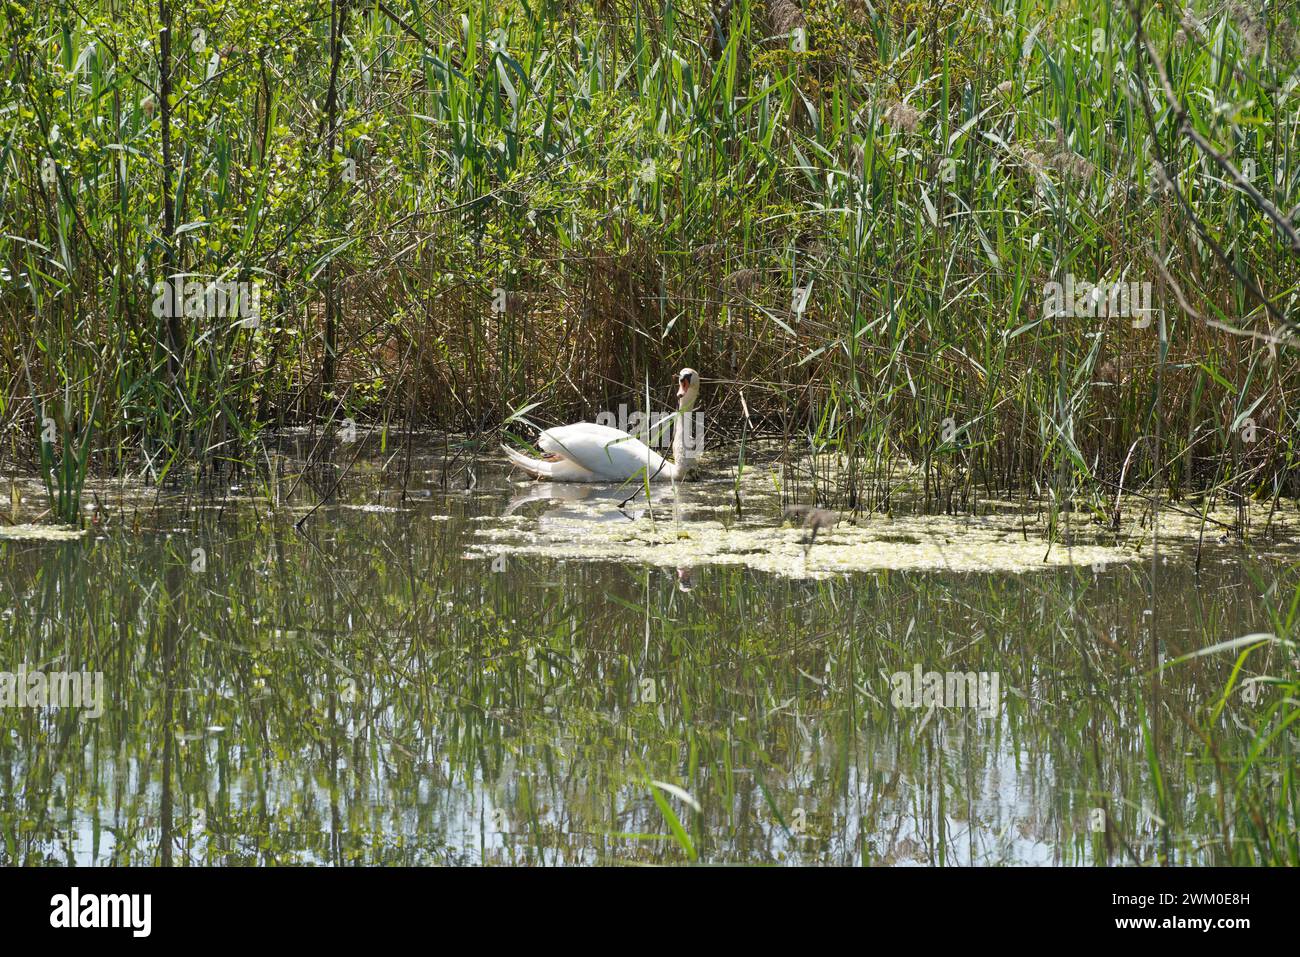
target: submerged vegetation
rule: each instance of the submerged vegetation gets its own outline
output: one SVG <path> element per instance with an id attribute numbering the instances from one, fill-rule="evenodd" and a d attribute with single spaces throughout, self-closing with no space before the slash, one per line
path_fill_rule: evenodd
<path id="1" fill-rule="evenodd" d="M 0 415 L 5 460 L 50 475 L 52 509 L 74 521 L 87 472 L 129 472 L 161 480 L 185 470 L 259 461 L 253 442 L 264 429 L 292 424 L 410 424 L 479 432 L 534 416 L 588 415 L 643 394 L 685 363 L 706 371 L 712 435 L 780 434 L 793 452 L 839 452 L 850 465 L 826 499 L 849 509 L 887 507 L 894 460 L 921 467 L 933 506 L 959 510 L 979 495 L 1022 488 L 1081 503 L 1124 489 L 1271 496 L 1300 489 L 1291 447 L 1297 382 L 1289 319 L 1300 275 L 1291 211 L 1300 203 L 1297 6 L 1255 2 L 1125 5 L 1104 0 L 1036 0 L 588 3 L 581 0 L 471 0 L 434 8 L 406 0 L 4 1 L 0 73 Z"/>

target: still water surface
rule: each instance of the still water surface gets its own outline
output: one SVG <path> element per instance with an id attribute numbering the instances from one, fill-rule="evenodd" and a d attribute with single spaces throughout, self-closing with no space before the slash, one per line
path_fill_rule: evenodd
<path id="1" fill-rule="evenodd" d="M 0 542 L 0 666 L 103 672 L 104 714 L 94 720 L 73 709 L 0 708 L 0 864 L 62 864 L 800 863 L 946 865 L 1249 862 L 1259 851 L 1227 791 L 1253 738 L 1251 704 L 1234 693 L 1212 723 L 1236 653 L 1198 658 L 1157 672 L 1158 664 L 1215 642 L 1273 629 L 1268 604 L 1285 604 L 1294 579 L 1287 562 L 1221 547 L 1196 571 L 1187 556 L 1021 573 L 881 570 L 809 580 L 733 564 L 692 567 L 475 550 L 505 512 L 526 523 L 556 515 L 596 522 L 650 522 L 643 504 L 619 510 L 616 494 L 582 506 L 541 496 L 495 462 L 449 471 L 443 452 L 414 453 L 405 497 L 390 457 L 364 456 L 299 532 L 293 525 L 335 485 L 337 469 L 234 489 L 221 498 L 101 489 L 101 519 L 82 542 Z M 997 707 L 896 707 L 891 676 L 917 670 L 997 675 Z M 735 505 L 732 486 L 694 486 L 689 504 L 716 519 Z M 1295 730 L 1278 736 L 1251 778 L 1294 766 Z M 780 504 L 758 497 L 731 523 L 777 526 Z M 1250 660 L 1249 674 L 1291 668 L 1283 651 L 1267 649 Z M 689 528 L 693 511 L 655 502 L 657 524 Z M 1195 728 L 1214 728 L 1210 750 Z"/>

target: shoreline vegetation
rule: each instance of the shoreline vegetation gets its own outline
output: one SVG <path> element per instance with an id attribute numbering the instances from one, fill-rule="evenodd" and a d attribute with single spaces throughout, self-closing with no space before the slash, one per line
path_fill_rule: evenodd
<path id="1" fill-rule="evenodd" d="M 1291 340 L 1300 258 L 1291 215 L 1300 201 L 1297 8 L 1292 4 L 1154 4 L 1140 11 L 1115 2 L 668 2 L 651 4 L 469 0 L 436 12 L 401 0 L 5 3 L 0 71 L 0 374 L 0 469 L 46 476 L 53 517 L 76 523 L 87 475 L 132 475 L 159 482 L 259 466 L 258 437 L 291 428 L 437 429 L 478 434 L 595 416 L 620 404 L 666 408 L 672 371 L 686 363 L 710 371 L 706 407 L 711 435 L 741 461 L 752 438 L 780 438 L 792 456 L 840 455 L 847 466 L 818 496 L 841 510 L 888 509 L 893 460 L 915 462 L 935 509 L 960 510 L 985 497 L 1032 497 L 1101 510 L 1120 492 L 1239 503 L 1300 493 L 1291 436 L 1299 381 Z"/>

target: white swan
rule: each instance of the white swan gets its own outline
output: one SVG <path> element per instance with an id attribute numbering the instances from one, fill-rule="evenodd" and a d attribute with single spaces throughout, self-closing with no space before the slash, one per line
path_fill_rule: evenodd
<path id="1" fill-rule="evenodd" d="M 637 438 L 619 429 L 586 422 L 544 430 L 539 437 L 538 445 L 546 455 L 543 459 L 535 459 L 503 445 L 503 449 L 512 463 L 536 478 L 559 482 L 622 482 L 642 479 L 647 471 L 651 482 L 676 481 L 685 478 L 693 463 L 688 456 L 685 437 L 686 417 L 694 406 L 699 390 L 699 375 L 694 369 L 686 368 L 679 373 L 678 412 L 674 422 L 673 461 L 667 461 Z"/>

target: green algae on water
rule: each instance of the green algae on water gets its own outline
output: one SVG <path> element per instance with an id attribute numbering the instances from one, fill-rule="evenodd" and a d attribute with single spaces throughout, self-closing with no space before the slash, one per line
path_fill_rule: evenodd
<path id="1" fill-rule="evenodd" d="M 73 541 L 81 539 L 87 532 L 82 529 L 77 529 L 70 526 L 54 526 L 30 524 L 20 524 L 8 526 L 0 526 L 0 540 L 21 541 Z"/>
<path id="2" fill-rule="evenodd" d="M 574 515 L 575 507 L 569 503 L 564 517 L 542 517 L 531 523 L 510 522 L 477 529 L 470 555 L 527 554 L 560 559 L 639 562 L 661 566 L 740 565 L 791 578 L 822 578 L 843 573 L 894 570 L 966 572 L 1028 572 L 1069 565 L 1103 566 L 1135 560 L 1141 555 L 1135 548 L 1093 541 L 1071 545 L 1050 542 L 1034 527 L 1027 534 L 1018 516 L 958 518 L 948 516 L 868 517 L 852 522 L 845 520 L 811 540 L 806 529 L 777 524 L 775 519 L 727 525 L 718 521 L 600 521 L 597 507 L 588 518 Z"/>

